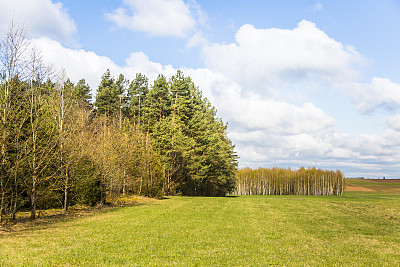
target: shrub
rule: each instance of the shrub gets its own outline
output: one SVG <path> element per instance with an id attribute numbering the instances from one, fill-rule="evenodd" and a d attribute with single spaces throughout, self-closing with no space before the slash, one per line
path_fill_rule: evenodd
<path id="1" fill-rule="evenodd" d="M 75 175 L 76 179 L 75 188 L 75 194 L 77 202 L 83 204 L 94 206 L 98 203 L 105 201 L 105 190 L 101 180 L 101 178 L 97 171 L 94 162 L 87 156 L 83 156 L 79 161 L 75 169 Z"/>

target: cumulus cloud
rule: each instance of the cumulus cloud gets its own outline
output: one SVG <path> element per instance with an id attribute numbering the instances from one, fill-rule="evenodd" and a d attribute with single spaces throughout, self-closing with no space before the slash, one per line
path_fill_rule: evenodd
<path id="1" fill-rule="evenodd" d="M 395 83 L 390 80 L 386 78 L 374 77 L 369 84 L 355 82 L 342 85 L 339 86 L 351 99 L 359 111 L 363 113 L 370 112 L 380 107 L 386 109 L 398 109 L 400 106 L 400 84 Z"/>
<path id="2" fill-rule="evenodd" d="M 282 84 L 295 83 L 306 81 L 314 81 L 329 82 L 353 80 L 359 72 L 353 67 L 362 63 L 363 59 L 355 49 L 349 46 L 345 46 L 331 38 L 325 33 L 316 27 L 314 23 L 304 20 L 293 29 L 258 29 L 251 25 L 243 25 L 236 34 L 236 42 L 228 44 L 215 44 L 204 47 L 203 51 L 206 63 L 209 68 L 222 72 L 245 87 L 267 92 L 281 88 Z"/>
<path id="3" fill-rule="evenodd" d="M 400 85 L 385 78 L 376 77 L 372 78 L 370 83 L 361 83 L 357 81 L 363 65 L 366 60 L 357 51 L 353 46 L 344 45 L 330 37 L 311 22 L 303 20 L 293 29 L 258 29 L 251 25 L 244 25 L 236 32 L 236 43 L 224 44 L 217 43 L 209 45 L 203 42 L 203 53 L 207 67 L 211 69 L 222 73 L 243 87 L 247 91 L 256 92 L 265 97 L 290 100 L 302 97 L 306 98 L 307 90 L 312 91 L 328 89 L 339 90 L 351 99 L 355 106 L 360 112 L 365 113 L 373 111 L 377 108 L 396 109 L 400 106 Z"/>
<path id="4" fill-rule="evenodd" d="M 108 19 L 114 23 L 118 27 L 128 29 L 134 31 L 144 32 L 152 36 L 185 37 L 190 31 L 194 29 L 196 22 L 188 5 L 182 0 L 123 0 L 123 5 L 117 9 L 106 15 Z M 202 14 L 201 18 L 204 19 Z"/>
<path id="5" fill-rule="evenodd" d="M 146 74 L 152 81 L 156 78 L 158 74 L 163 74 L 167 76 L 173 75 L 176 71 L 171 65 L 164 65 L 150 61 L 148 57 L 143 52 L 137 52 L 131 53 L 125 61 L 126 65 L 122 66 L 117 65 L 114 61 L 107 57 L 98 55 L 94 52 L 81 49 L 71 49 L 61 45 L 59 42 L 44 37 L 37 39 L 32 39 L 33 43 L 42 51 L 43 60 L 46 62 L 51 63 L 57 72 L 58 70 L 65 69 L 67 76 L 74 82 L 76 82 L 83 78 L 88 82 L 92 89 L 93 96 L 101 79 L 101 75 L 108 69 L 110 69 L 111 73 L 117 76 L 121 73 L 129 79 L 134 79 L 136 74 L 140 72 Z"/>
<path id="6" fill-rule="evenodd" d="M 58 2 L 53 2 L 50 0 L 38 0 L 34 1 L 28 0 L 1 0 L 0 17 L 0 30 L 4 32 L 7 28 L 12 20 L 20 25 L 23 25 L 28 28 L 29 33 L 34 37 L 47 36 L 68 45 L 76 46 L 77 42 L 75 37 L 77 29 L 74 22 L 67 12 L 62 3 Z"/>
<path id="7" fill-rule="evenodd" d="M 72 80 L 76 82 L 82 78 L 85 78 L 88 83 L 92 86 L 99 84 L 100 79 L 99 74 L 101 75 L 108 68 L 113 71 L 118 71 L 119 67 L 109 58 L 104 56 L 100 56 L 90 51 L 86 51 L 82 49 L 70 49 L 62 46 L 59 42 L 43 37 L 38 39 L 33 39 L 32 42 L 41 50 L 44 61 L 50 63 L 57 71 L 65 68 L 67 76 Z"/>
<path id="8" fill-rule="evenodd" d="M 184 69 L 185 73 L 190 76 L 203 91 L 204 95 L 218 108 L 218 114 L 231 124 L 234 124 L 243 129 L 243 132 L 262 130 L 261 132 L 285 135 L 290 135 L 304 133 L 325 133 L 327 129 L 333 128 L 335 123 L 333 118 L 329 116 L 320 109 L 311 103 L 307 102 L 299 106 L 282 101 L 266 98 L 254 93 L 250 94 L 246 93 L 240 85 L 232 81 L 223 74 L 209 69 Z"/>

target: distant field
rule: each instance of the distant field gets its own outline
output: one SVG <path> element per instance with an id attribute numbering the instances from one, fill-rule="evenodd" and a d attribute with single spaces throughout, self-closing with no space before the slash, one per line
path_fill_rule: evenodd
<path id="1" fill-rule="evenodd" d="M 215 198 L 193 197 L 172 197 L 168 199 L 149 201 L 136 206 L 121 208 L 77 219 L 60 221 L 56 223 L 37 226 L 33 229 L 0 236 L 0 265 L 68 265 L 72 266 L 85 265 L 181 266 L 393 266 L 400 266 L 400 194 L 396 183 L 365 180 L 351 180 L 347 189 L 343 196 L 248 196 Z M 355 187 L 362 187 L 375 191 L 350 191 Z"/>
<path id="2" fill-rule="evenodd" d="M 392 193 L 400 193 L 400 179 L 346 179 L 346 182 L 345 191 L 352 192 L 371 192 Z"/>

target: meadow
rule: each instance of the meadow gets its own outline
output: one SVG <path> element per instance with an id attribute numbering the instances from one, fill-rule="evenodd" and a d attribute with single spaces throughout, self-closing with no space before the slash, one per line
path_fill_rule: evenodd
<path id="1" fill-rule="evenodd" d="M 392 182 L 347 179 L 347 185 L 343 196 L 241 196 L 219 197 L 169 197 L 165 199 L 140 202 L 134 206 L 118 208 L 74 219 L 65 219 L 49 224 L 40 224 L 26 230 L 0 235 L 0 265 L 40 265 L 101 265 L 166 266 L 369 266 L 400 266 L 400 181 Z"/>

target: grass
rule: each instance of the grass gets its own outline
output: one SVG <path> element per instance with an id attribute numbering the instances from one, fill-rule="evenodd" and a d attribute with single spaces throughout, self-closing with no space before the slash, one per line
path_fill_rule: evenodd
<path id="1" fill-rule="evenodd" d="M 378 191 L 367 192 L 349 191 L 339 197 L 297 196 L 248 196 L 217 198 L 185 197 L 172 197 L 168 199 L 149 201 L 136 206 L 113 209 L 109 211 L 71 220 L 63 220 L 50 224 L 38 225 L 30 229 L 0 236 L 0 265 L 101 265 L 166 266 L 354 266 L 400 266 L 400 193 L 393 192 L 387 193 Z"/>

